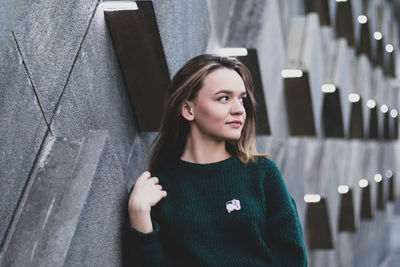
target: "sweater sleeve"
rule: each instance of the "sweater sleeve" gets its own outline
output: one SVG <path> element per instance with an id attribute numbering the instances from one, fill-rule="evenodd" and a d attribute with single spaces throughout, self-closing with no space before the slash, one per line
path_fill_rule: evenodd
<path id="1" fill-rule="evenodd" d="M 288 191 L 283 179 L 282 175 L 279 169 L 273 161 L 269 159 L 270 163 L 269 171 L 266 175 L 271 179 L 267 179 L 266 185 L 267 205 L 267 241 L 277 266 L 294 266 L 298 267 L 303 266 L 307 266 L 307 257 L 303 237 L 302 229 L 297 211 L 295 200 L 292 197 Z"/>
<path id="2" fill-rule="evenodd" d="M 132 248 L 131 253 L 132 251 L 133 260 L 138 267 L 155 266 L 168 266 L 166 257 L 165 252 L 159 237 L 160 227 L 157 221 L 152 218 L 153 231 L 149 233 L 144 233 L 139 231 L 128 224 L 128 233 L 130 241 Z"/>

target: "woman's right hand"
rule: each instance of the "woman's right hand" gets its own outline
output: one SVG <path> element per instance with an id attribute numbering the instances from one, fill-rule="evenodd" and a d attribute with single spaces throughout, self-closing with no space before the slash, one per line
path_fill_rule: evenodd
<path id="1" fill-rule="evenodd" d="M 148 171 L 144 171 L 141 175 L 137 180 L 131 193 L 129 200 L 128 209 L 131 226 L 142 232 L 152 232 L 152 225 L 151 221 L 150 214 L 151 207 L 155 206 L 161 199 L 167 196 L 167 191 L 162 190 L 162 186 L 158 184 L 159 182 L 158 177 L 151 177 L 151 175 Z"/>

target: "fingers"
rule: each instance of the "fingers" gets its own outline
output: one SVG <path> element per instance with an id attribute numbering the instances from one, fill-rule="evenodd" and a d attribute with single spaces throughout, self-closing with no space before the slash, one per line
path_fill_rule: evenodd
<path id="1" fill-rule="evenodd" d="M 161 190 L 163 189 L 161 185 L 159 183 L 159 179 L 156 177 L 151 177 L 151 175 L 149 171 L 145 171 L 139 176 L 136 182 L 142 184 L 141 186 L 142 186 L 146 185 L 144 184 L 149 182 L 152 184 L 156 186 L 157 190 L 161 192 L 161 197 L 166 197 L 167 193 L 168 192 Z"/>
<path id="2" fill-rule="evenodd" d="M 158 184 L 159 183 L 159 179 L 157 177 L 153 177 L 151 178 L 150 178 L 154 184 Z"/>
<path id="3" fill-rule="evenodd" d="M 158 184 L 159 183 L 159 179 L 156 177 L 151 177 L 151 176 L 150 172 L 146 171 L 142 173 L 137 180 L 140 181 L 144 180 L 149 179 L 155 184 Z"/>
<path id="4" fill-rule="evenodd" d="M 138 181 L 140 181 L 150 178 L 151 176 L 150 172 L 146 171 L 142 173 L 137 180 Z"/>

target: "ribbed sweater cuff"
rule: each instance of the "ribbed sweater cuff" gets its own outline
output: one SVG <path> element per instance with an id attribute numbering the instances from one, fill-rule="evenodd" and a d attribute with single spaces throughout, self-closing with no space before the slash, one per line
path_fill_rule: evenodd
<path id="1" fill-rule="evenodd" d="M 131 226 L 132 225 L 128 224 L 128 228 L 131 236 L 135 241 L 140 242 L 153 242 L 157 240 L 158 240 L 158 235 L 160 230 L 160 226 L 159 225 L 156 221 L 152 220 L 153 230 L 153 231 L 148 233 L 144 233 Z"/>

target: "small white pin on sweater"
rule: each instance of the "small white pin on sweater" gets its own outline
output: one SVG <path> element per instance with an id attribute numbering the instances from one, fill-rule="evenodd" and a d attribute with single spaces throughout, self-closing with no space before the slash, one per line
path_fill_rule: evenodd
<path id="1" fill-rule="evenodd" d="M 230 213 L 235 210 L 239 210 L 241 209 L 240 200 L 235 199 L 231 199 L 233 200 L 227 202 L 226 204 L 226 208 L 228 212 L 229 213 Z"/>

